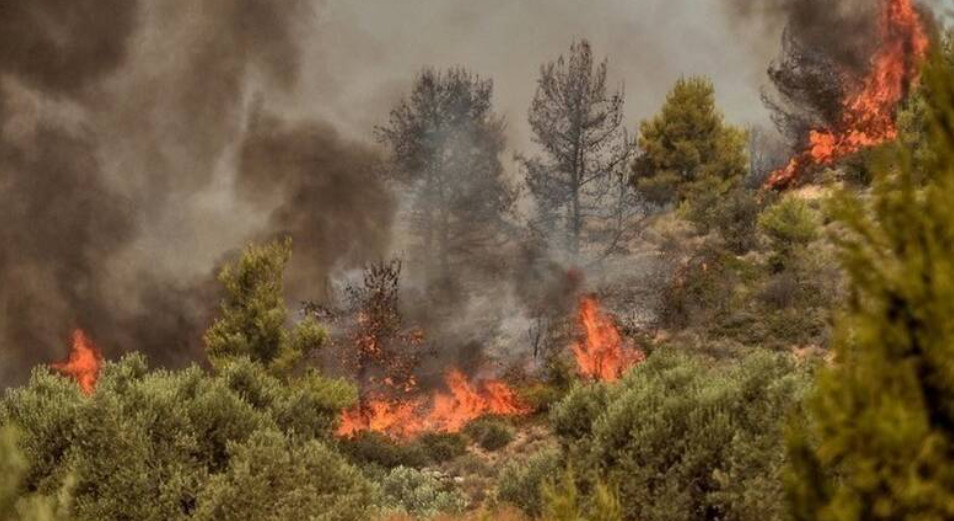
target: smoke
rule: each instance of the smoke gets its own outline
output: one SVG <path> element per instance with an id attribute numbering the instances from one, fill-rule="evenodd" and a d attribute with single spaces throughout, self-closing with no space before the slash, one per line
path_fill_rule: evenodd
<path id="1" fill-rule="evenodd" d="M 110 358 L 135 348 L 161 364 L 176 366 L 201 358 L 201 335 L 216 307 L 215 267 L 249 240 L 290 233 L 298 241 L 291 286 L 306 291 L 303 281 L 320 285 L 333 265 L 366 260 L 386 246 L 392 202 L 372 173 L 377 156 L 366 147 L 343 141 L 327 124 L 285 125 L 276 117 L 249 112 L 255 97 L 279 104 L 296 93 L 301 63 L 300 30 L 312 20 L 316 3 L 296 0 L 181 0 L 137 2 L 130 0 L 40 0 L 33 2 L 5 2 L 0 8 L 0 220 L 0 387 L 22 381 L 30 367 L 64 357 L 71 328 L 84 328 Z"/>
<path id="2" fill-rule="evenodd" d="M 32 366 L 64 357 L 71 328 L 83 327 L 110 358 L 126 350 L 142 350 L 159 363 L 174 366 L 201 358 L 201 335 L 216 307 L 215 269 L 249 241 L 291 234 L 296 243 L 289 279 L 290 299 L 322 299 L 338 273 L 391 254 L 401 242 L 392 229 L 397 203 L 408 194 L 395 193 L 378 178 L 379 154 L 366 142 L 423 67 L 464 66 L 495 82 L 495 112 L 506 118 L 507 143 L 512 150 L 532 151 L 526 116 L 541 63 L 555 59 L 577 38 L 589 38 L 597 55 L 608 55 L 611 81 L 626 85 L 628 127 L 657 110 L 673 81 L 687 73 L 713 76 L 721 102 L 733 122 L 765 119 L 765 112 L 755 103 L 768 61 L 759 50 L 777 47 L 782 26 L 796 19 L 799 38 L 832 49 L 832 59 L 850 66 L 864 53 L 864 42 L 840 39 L 867 31 L 866 1 L 838 1 L 838 9 L 801 10 L 796 0 L 768 2 L 675 0 L 595 0 L 584 7 L 575 0 L 486 1 L 210 0 L 31 0 L 0 3 L 0 387 L 21 381 Z M 573 300 L 564 269 L 541 256 L 525 263 L 517 253 L 500 251 L 507 264 L 487 270 L 496 281 L 460 309 L 426 313 L 422 321 L 466 361 L 476 342 L 493 337 L 518 345 L 540 302 Z M 751 46 L 723 16 L 728 2 L 733 20 L 763 20 L 758 26 L 772 45 Z"/>
<path id="3" fill-rule="evenodd" d="M 870 58 L 877 44 L 877 18 L 880 2 L 869 0 L 728 0 L 736 20 L 760 23 L 771 49 L 778 47 L 778 36 L 784 29 L 787 38 L 797 45 L 821 52 L 838 67 L 860 74 L 867 70 Z"/>
<path id="4" fill-rule="evenodd" d="M 272 208 L 268 221 L 268 233 L 293 237 L 295 251 L 290 269 L 289 293 L 292 300 L 327 299 L 331 290 L 329 276 L 337 269 L 345 270 L 386 256 L 391 234 L 391 224 L 396 208 L 393 196 L 381 181 L 382 162 L 376 151 L 363 144 L 346 140 L 327 124 L 309 122 L 289 123 L 258 108 L 252 114 L 248 130 L 240 147 L 237 186 L 240 196 L 254 204 Z"/>
<path id="5" fill-rule="evenodd" d="M 103 178 L 94 133 L 80 120 L 84 92 L 120 65 L 128 51 L 129 40 L 135 26 L 136 2 L 121 0 L 103 2 L 46 0 L 34 2 L 6 2 L 0 9 L 0 173 L 0 303 L 0 339 L 0 383 L 53 352 L 53 346 L 66 342 L 69 328 L 81 321 L 95 330 L 108 325 L 109 309 L 102 282 L 109 275 L 102 260 L 118 252 L 137 231 L 130 200 L 110 187 Z"/>

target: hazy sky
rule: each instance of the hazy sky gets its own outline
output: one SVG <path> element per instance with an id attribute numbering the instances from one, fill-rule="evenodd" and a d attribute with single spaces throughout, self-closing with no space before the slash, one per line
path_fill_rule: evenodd
<path id="1" fill-rule="evenodd" d="M 778 35 L 773 28 L 730 20 L 724 0 L 406 0 L 327 0 L 311 21 L 303 25 L 304 71 L 299 110 L 325 117 L 359 135 L 367 135 L 371 127 L 382 122 L 394 100 L 408 90 L 414 74 L 425 66 L 444 67 L 462 65 L 495 80 L 498 111 L 508 119 L 514 146 L 522 146 L 529 141 L 526 112 L 533 95 L 540 65 L 566 51 L 574 38 L 589 38 L 598 56 L 608 56 L 611 77 L 625 87 L 629 128 L 634 128 L 638 120 L 656 111 L 672 83 L 681 75 L 707 75 L 715 80 L 719 102 L 732 122 L 764 121 L 766 117 L 758 92 L 765 81 L 765 68 L 777 49 Z"/>

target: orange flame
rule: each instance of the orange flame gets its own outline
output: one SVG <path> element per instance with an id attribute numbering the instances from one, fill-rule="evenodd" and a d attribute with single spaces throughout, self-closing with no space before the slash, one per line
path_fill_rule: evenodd
<path id="1" fill-rule="evenodd" d="M 645 356 L 641 351 L 626 346 L 611 316 L 602 312 L 595 297 L 589 296 L 582 299 L 580 303 L 579 318 L 584 334 L 583 339 L 574 345 L 573 349 L 580 373 L 585 377 L 600 381 L 615 381 L 628 369 L 644 361 Z"/>
<path id="2" fill-rule="evenodd" d="M 473 383 L 461 371 L 453 370 L 444 375 L 449 392 L 437 392 L 429 398 L 418 398 L 405 401 L 385 398 L 371 399 L 359 406 L 343 413 L 341 425 L 336 433 L 340 436 L 352 436 L 363 431 L 381 432 L 400 439 L 412 438 L 424 432 L 459 432 L 470 422 L 482 416 L 491 414 L 511 416 L 528 414 L 531 410 L 519 402 L 515 392 L 503 382 L 492 380 Z"/>
<path id="3" fill-rule="evenodd" d="M 793 158 L 786 167 L 772 174 L 766 185 L 773 189 L 784 189 L 792 185 L 806 169 L 820 165 L 827 165 L 865 149 L 894 140 L 897 136 L 896 109 L 907 93 L 919 80 L 917 67 L 927 54 L 929 42 L 919 15 L 910 0 L 882 0 L 883 4 L 880 26 L 882 44 L 873 58 L 871 73 L 862 84 L 858 92 L 847 98 L 838 128 L 812 130 L 809 137 L 810 144 L 807 150 Z"/>
<path id="4" fill-rule="evenodd" d="M 97 348 L 82 330 L 76 328 L 72 335 L 73 339 L 70 354 L 66 361 L 51 364 L 51 368 L 65 375 L 75 379 L 84 394 L 91 395 L 95 388 L 102 363 L 102 356 Z"/>

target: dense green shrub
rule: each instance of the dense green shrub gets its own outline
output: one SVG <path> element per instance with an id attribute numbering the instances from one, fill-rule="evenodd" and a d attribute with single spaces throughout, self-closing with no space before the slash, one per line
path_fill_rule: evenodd
<path id="1" fill-rule="evenodd" d="M 433 463 L 442 463 L 448 461 L 467 453 L 467 440 L 461 433 L 425 433 L 416 440 L 414 444 L 418 445 Z"/>
<path id="2" fill-rule="evenodd" d="M 499 418 L 491 417 L 483 417 L 472 422 L 466 426 L 465 431 L 468 437 L 484 450 L 495 451 L 507 446 L 512 442 L 515 436 L 514 431 L 507 422 Z"/>
<path id="3" fill-rule="evenodd" d="M 784 462 L 782 427 L 784 417 L 801 395 L 805 380 L 786 357 L 757 352 L 728 367 L 710 368 L 698 359 L 665 351 L 659 352 L 617 384 L 576 389 L 554 412 L 554 426 L 567 445 L 571 465 L 594 474 L 580 476 L 584 481 L 603 480 L 618 487 L 626 519 L 660 521 L 708 518 L 735 520 L 781 520 L 783 500 L 778 472 Z M 593 418 L 588 429 L 585 424 L 587 418 Z"/>
<path id="4" fill-rule="evenodd" d="M 18 445 L 19 433 L 11 427 L 0 428 L 0 521 L 53 521 L 66 520 L 70 499 L 70 486 L 68 482 L 56 497 L 29 494 L 23 488 L 23 478 L 28 469 L 28 461 L 23 455 Z"/>
<path id="5" fill-rule="evenodd" d="M 546 450 L 531 456 L 528 460 L 511 462 L 503 468 L 498 479 L 496 495 L 498 501 L 518 507 L 530 516 L 540 516 L 543 511 L 543 505 L 542 490 L 545 483 L 562 472 L 563 468 L 563 459 L 558 450 Z"/>
<path id="6" fill-rule="evenodd" d="M 372 493 L 371 485 L 339 455 L 320 442 L 312 441 L 296 445 L 276 431 L 258 431 L 246 442 L 229 445 L 230 464 L 225 472 L 212 476 L 199 495 L 197 501 L 198 509 L 193 519 L 208 521 L 241 521 L 251 519 L 258 521 L 286 521 L 320 519 L 331 521 L 347 521 L 364 518 L 370 514 L 368 499 Z"/>
<path id="7" fill-rule="evenodd" d="M 239 506 L 216 510 L 214 501 L 229 494 L 225 487 L 240 478 L 246 461 L 260 449 L 304 467 L 288 467 L 288 476 L 311 474 L 321 466 L 319 486 L 328 486 L 328 482 L 348 483 L 360 491 L 360 479 L 353 469 L 326 448 L 306 439 L 329 439 L 339 413 L 336 408 L 354 395 L 344 384 L 311 376 L 280 383 L 261 365 L 241 359 L 224 365 L 220 375 L 212 376 L 195 367 L 180 371 L 150 371 L 141 355 L 131 355 L 116 363 L 106 363 L 94 395 L 84 397 L 74 382 L 38 367 L 27 386 L 9 391 L 0 403 L 0 424 L 16 424 L 23 433 L 19 446 L 27 464 L 23 479 L 23 488 L 51 496 L 59 493 L 65 483 L 72 479 L 72 515 L 77 520 L 123 519 L 152 520 L 194 519 L 201 511 L 235 519 L 256 517 Z M 305 515 L 318 508 L 331 518 L 362 507 L 361 501 L 316 503 L 312 481 L 287 478 L 288 494 L 262 493 L 267 502 L 255 505 L 254 512 L 297 509 Z"/>
<path id="8" fill-rule="evenodd" d="M 423 445 L 415 443 L 399 443 L 385 435 L 377 432 L 366 431 L 357 434 L 353 438 L 340 441 L 341 450 L 356 463 L 363 466 L 371 465 L 390 469 L 401 466 L 415 468 L 421 468 L 430 463 L 431 459 L 425 451 Z"/>
<path id="9" fill-rule="evenodd" d="M 734 254 L 742 255 L 753 249 L 758 244 L 758 220 L 760 209 L 760 204 L 754 191 L 740 187 L 736 187 L 719 199 L 712 212 L 714 226 L 722 238 L 727 249 Z"/>
<path id="10" fill-rule="evenodd" d="M 762 212 L 758 220 L 759 226 L 770 242 L 773 253 L 772 264 L 778 269 L 783 269 L 810 244 L 818 238 L 820 232 L 819 219 L 816 211 L 812 209 L 807 202 L 793 195 L 788 195 Z"/>
<path id="11" fill-rule="evenodd" d="M 457 489 L 444 483 L 434 474 L 416 469 L 404 467 L 398 467 L 391 470 L 383 479 L 380 485 L 383 498 L 383 507 L 385 511 L 404 513 L 424 518 L 430 517 L 438 514 L 454 514 L 462 512 L 467 506 L 466 497 Z"/>

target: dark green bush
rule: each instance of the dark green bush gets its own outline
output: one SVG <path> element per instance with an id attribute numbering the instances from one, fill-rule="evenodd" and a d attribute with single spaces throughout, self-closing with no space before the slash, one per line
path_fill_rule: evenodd
<path id="1" fill-rule="evenodd" d="M 462 434 L 456 433 L 426 433 L 413 442 L 427 455 L 431 462 L 439 464 L 451 460 L 464 454 L 467 452 L 467 440 Z"/>
<path id="2" fill-rule="evenodd" d="M 210 375 L 195 367 L 181 371 L 150 371 L 142 357 L 133 354 L 116 363 L 106 363 L 94 395 L 83 396 L 74 382 L 38 367 L 27 386 L 9 391 L 0 402 L 0 425 L 17 424 L 22 434 L 19 446 L 27 465 L 23 477 L 23 488 L 49 497 L 60 493 L 65 483 L 72 482 L 72 518 L 80 520 L 119 519 L 154 521 L 195 519 L 200 514 L 222 519 L 268 519 L 259 512 L 297 512 L 286 519 L 304 519 L 320 513 L 330 519 L 348 519 L 369 507 L 370 494 L 346 495 L 343 490 L 361 491 L 365 480 L 343 459 L 316 440 L 328 439 L 339 412 L 333 408 L 351 393 L 338 382 L 316 379 L 279 383 L 259 364 L 243 361 L 223 365 L 221 375 Z M 239 501 L 245 487 L 262 479 L 256 505 Z M 288 463 L 281 468 L 268 468 L 258 464 L 271 460 Z M 294 418 L 285 413 L 302 409 L 304 404 L 315 408 Z M 281 488 L 267 489 L 270 482 L 283 483 Z M 325 496 L 343 494 L 340 502 Z"/>
<path id="3" fill-rule="evenodd" d="M 507 446 L 512 442 L 515 437 L 514 431 L 506 421 L 499 418 L 491 417 L 484 417 L 471 422 L 465 429 L 465 434 L 479 446 L 485 450 L 491 451 L 495 451 Z"/>
<path id="4" fill-rule="evenodd" d="M 431 460 L 421 444 L 416 443 L 406 444 L 399 443 L 381 433 L 367 431 L 356 434 L 353 438 L 340 441 L 341 449 L 351 460 L 360 465 L 374 465 L 389 469 L 401 466 L 413 468 L 420 468 L 429 464 Z"/>
<path id="5" fill-rule="evenodd" d="M 546 450 L 531 456 L 528 460 L 511 462 L 503 468 L 498 479 L 496 495 L 498 501 L 518 507 L 528 515 L 534 517 L 541 515 L 544 503 L 542 495 L 543 487 L 548 481 L 561 474 L 563 470 L 563 458 L 558 450 Z"/>
<path id="6" fill-rule="evenodd" d="M 658 352 L 617 384 L 576 388 L 553 412 L 554 428 L 567 445 L 571 466 L 592 473 L 579 475 L 584 480 L 602 479 L 617 486 L 626 518 L 650 521 L 671 521 L 704 518 L 763 521 L 783 518 L 784 502 L 779 474 L 785 459 L 782 429 L 787 412 L 796 404 L 807 382 L 786 357 L 757 351 L 734 363 L 711 367 L 700 359 L 672 353 L 669 349 Z"/>

